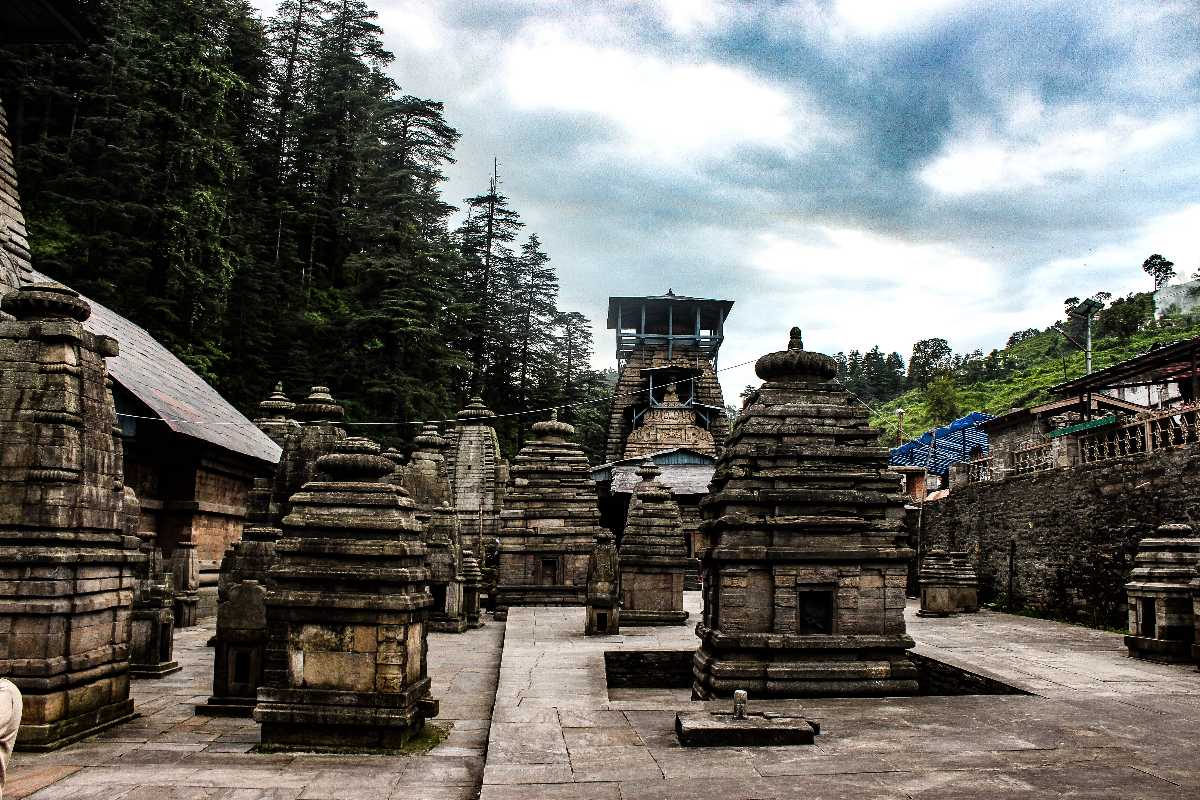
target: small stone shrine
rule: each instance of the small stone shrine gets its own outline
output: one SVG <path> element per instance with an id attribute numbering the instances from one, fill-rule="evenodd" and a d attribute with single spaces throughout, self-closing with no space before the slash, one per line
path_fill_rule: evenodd
<path id="1" fill-rule="evenodd" d="M 318 458 L 332 451 L 337 443 L 347 437 L 340 423 L 344 416 L 344 408 L 333 399 L 326 386 L 313 386 L 308 397 L 295 406 L 294 412 L 301 425 L 293 429 L 282 445 L 283 450 L 275 475 L 271 503 L 274 515 L 271 526 L 277 527 L 290 510 L 290 498 L 308 482 L 316 478 Z"/>
<path id="2" fill-rule="evenodd" d="M 140 549 L 146 560 L 138 565 L 131 618 L 130 652 L 130 675 L 137 677 L 158 678 L 180 671 L 181 667 L 173 657 L 173 643 L 174 623 L 171 576 L 165 572 L 163 555 L 158 546 L 153 532 L 139 532 L 140 504 L 132 487 L 124 486 L 125 535 L 140 539 Z"/>
<path id="3" fill-rule="evenodd" d="M 595 535 L 595 543 L 588 560 L 585 635 L 614 635 L 620 632 L 620 591 L 621 569 L 614 536 L 606 530 Z"/>
<path id="4" fill-rule="evenodd" d="M 469 547 L 482 558 L 485 551 L 485 543 L 495 539 L 499 525 L 499 515 L 503 506 L 508 472 L 507 462 L 501 456 L 498 437 L 492 424 L 495 414 L 485 406 L 480 397 L 473 397 L 467 406 L 457 413 L 455 425 L 448 435 L 449 446 L 446 455 L 446 465 L 453 489 L 453 507 L 459 520 L 461 546 Z"/>
<path id="5" fill-rule="evenodd" d="M 284 394 L 282 383 L 277 383 L 268 399 L 258 403 L 258 409 L 261 415 L 253 423 L 278 445 L 283 447 L 288 437 L 299 428 L 299 423 L 291 417 L 297 406 Z"/>
<path id="6" fill-rule="evenodd" d="M 251 717 L 256 704 L 258 687 L 262 686 L 267 638 L 266 611 L 266 594 L 269 583 L 269 571 L 276 561 L 276 544 L 281 535 L 280 529 L 271 526 L 270 481 L 259 478 L 250 493 L 247 524 L 241 541 L 233 544 L 226 552 L 221 565 L 213 673 L 213 692 L 206 703 L 196 706 L 196 713 L 203 715 Z"/>
<path id="7" fill-rule="evenodd" d="M 23 750 L 52 750 L 134 716 L 129 695 L 129 653 L 133 597 L 144 556 L 135 537 L 126 535 L 122 452 L 104 358 L 117 355 L 117 341 L 88 333 L 82 325 L 91 307 L 73 291 L 57 284 L 30 284 L 3 297 L 0 307 L 16 319 L 0 321 L 0 564 L 0 673 L 19 687 L 25 705 L 16 747 Z"/>
<path id="8" fill-rule="evenodd" d="M 902 545 L 903 506 L 895 477 L 888 469 L 888 450 L 878 444 L 879 430 L 869 427 L 867 412 L 836 380 L 836 362 L 828 356 L 804 350 L 799 329 L 793 327 L 788 349 L 760 357 L 755 372 L 766 382 L 750 397 L 719 458 L 709 497 L 702 503 L 704 613 L 696 631 L 702 641 L 694 660 L 693 697 L 708 700 L 743 688 L 756 697 L 913 695 L 918 691 L 917 672 L 905 653 L 915 643 L 904 631 L 905 577 L 912 551 Z"/>
<path id="9" fill-rule="evenodd" d="M 337 442 L 333 452 L 320 457 L 317 466 L 324 479 L 311 481 L 291 499 L 291 512 L 284 518 L 266 601 L 268 640 L 263 686 L 253 716 L 262 726 L 262 743 L 269 748 L 316 750 L 394 750 L 422 731 L 426 719 L 437 715 L 438 703 L 431 697 L 426 662 L 429 572 L 425 565 L 426 548 L 414 514 L 414 504 L 402 487 L 380 480 L 392 471 L 392 463 L 381 456 L 378 444 L 356 436 Z"/>
<path id="10" fill-rule="evenodd" d="M 600 531 L 597 498 L 586 455 L 578 444 L 568 441 L 575 427 L 558 420 L 556 411 L 549 420 L 531 425 L 534 440 L 523 448 L 513 462 L 506 509 L 501 516 L 500 545 L 497 572 L 496 618 L 503 619 L 509 605 L 585 605 L 588 562 L 596 533 Z"/>
<path id="11" fill-rule="evenodd" d="M 958 611 L 965 613 L 975 613 L 979 611 L 978 590 L 978 576 L 970 562 L 966 551 L 950 551 L 949 555 L 951 559 L 954 576 L 954 601 Z"/>
<path id="12" fill-rule="evenodd" d="M 436 424 L 428 423 L 414 440 L 415 447 L 407 465 L 399 468 L 392 474 L 409 493 L 416 505 L 418 516 L 427 516 L 425 541 L 429 551 L 427 562 L 431 574 L 430 585 L 434 601 L 430 612 L 429 629 L 434 631 L 460 633 L 467 627 L 462 608 L 461 552 L 458 531 L 458 519 L 450 505 L 453 495 L 445 464 L 445 451 L 450 444 L 439 434 Z"/>
<path id="13" fill-rule="evenodd" d="M 478 628 L 484 626 L 480 614 L 480 591 L 483 577 L 479 562 L 471 549 L 463 549 L 462 554 L 463 608 L 464 617 L 468 628 Z"/>
<path id="14" fill-rule="evenodd" d="M 947 551 L 941 548 L 931 548 L 921 560 L 919 577 L 920 593 L 920 608 L 917 613 L 920 616 L 944 617 L 954 615 L 959 611 L 957 577 L 952 557 Z"/>
<path id="15" fill-rule="evenodd" d="M 672 625 L 685 623 L 689 613 L 683 610 L 683 598 L 685 574 L 689 567 L 689 559 L 678 507 L 669 489 L 655 480 L 662 472 L 654 462 L 648 460 L 640 466 L 637 473 L 641 479 L 634 491 L 620 547 L 620 588 L 622 600 L 621 620 L 624 625 Z"/>
<path id="16" fill-rule="evenodd" d="M 1130 581 L 1125 585 L 1128 601 L 1129 634 L 1123 638 L 1130 656 L 1163 661 L 1186 661 L 1192 658 L 1192 646 L 1196 635 L 1191 584 L 1200 561 L 1200 538 L 1196 538 L 1189 524 L 1164 524 L 1157 527 L 1156 536 L 1140 540 Z"/>

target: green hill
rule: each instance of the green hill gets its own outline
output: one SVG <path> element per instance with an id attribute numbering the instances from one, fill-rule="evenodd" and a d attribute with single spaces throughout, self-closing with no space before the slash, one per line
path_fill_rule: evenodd
<path id="1" fill-rule="evenodd" d="M 977 410 L 997 415 L 1014 408 L 1051 400 L 1050 386 L 1084 375 L 1084 354 L 1072 348 L 1069 353 L 1058 344 L 1062 336 L 1051 330 L 1046 330 L 1000 351 L 1011 370 L 1005 377 L 969 382 L 955 374 L 955 392 L 960 416 Z M 1114 336 L 1095 339 L 1093 343 L 1093 369 L 1100 369 L 1145 352 L 1152 346 L 1200 336 L 1200 319 L 1190 317 L 1149 323 L 1130 337 Z M 890 447 L 897 443 L 897 409 L 905 409 L 904 430 L 905 439 L 912 439 L 931 428 L 948 422 L 931 413 L 927 388 L 912 388 L 886 403 L 875 406 L 872 423 L 886 432 L 883 441 Z"/>

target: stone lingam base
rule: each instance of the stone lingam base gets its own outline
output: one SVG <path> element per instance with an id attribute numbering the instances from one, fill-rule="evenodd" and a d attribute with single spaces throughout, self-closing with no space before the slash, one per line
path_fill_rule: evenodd
<path id="1" fill-rule="evenodd" d="M 692 747 L 723 746 L 751 746 L 812 745 L 820 730 L 819 722 L 804 718 L 800 705 L 795 703 L 773 703 L 771 708 L 758 711 L 746 711 L 746 693 L 740 690 L 735 693 L 733 708 L 725 701 L 705 703 L 705 710 L 677 712 L 675 728 L 678 739 L 682 745 Z"/>

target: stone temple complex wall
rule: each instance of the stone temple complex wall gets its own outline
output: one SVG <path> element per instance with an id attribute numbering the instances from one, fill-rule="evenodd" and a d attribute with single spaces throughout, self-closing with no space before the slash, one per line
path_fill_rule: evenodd
<path id="1" fill-rule="evenodd" d="M 1029 607 L 1061 619 L 1122 628 L 1126 620 L 1124 585 L 1129 579 L 1139 540 L 1151 536 L 1161 522 L 1200 520 L 1200 449 L 1192 447 L 1109 462 L 1056 469 L 957 487 L 944 500 L 923 507 L 922 548 L 936 546 L 966 550 L 980 578 L 980 602 L 1008 601 L 1010 574 L 1016 605 Z"/>

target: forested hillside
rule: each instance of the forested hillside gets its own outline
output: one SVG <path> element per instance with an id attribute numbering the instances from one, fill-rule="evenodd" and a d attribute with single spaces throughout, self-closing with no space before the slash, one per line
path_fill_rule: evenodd
<path id="1" fill-rule="evenodd" d="M 556 265 L 503 193 L 503 175 L 480 175 L 479 195 L 462 201 L 466 221 L 451 227 L 458 198 L 443 198 L 440 188 L 459 136 L 438 100 L 408 95 L 386 72 L 394 57 L 382 47 L 382 32 L 365 0 L 282 0 L 274 17 L 262 20 L 246 0 L 100 0 L 92 6 L 95 35 L 89 45 L 0 49 L 0 92 L 8 112 L 36 267 L 140 323 L 248 414 L 277 379 L 295 396 L 314 383 L 329 384 L 353 420 L 416 420 L 449 416 L 476 392 L 499 414 L 599 397 L 612 380 L 591 370 L 592 334 L 584 316 L 558 307 Z M 602 439 L 603 404 L 567 414 L 589 445 Z M 517 446 L 522 424 L 508 417 L 498 426 L 507 451 Z M 409 438 L 413 426 L 371 429 L 384 440 Z"/>
<path id="2" fill-rule="evenodd" d="M 1044 329 L 1032 328 L 1012 333 L 1005 346 L 984 354 L 979 350 L 964 355 L 954 354 L 944 338 L 917 342 L 907 372 L 884 372 L 886 386 L 901 387 L 889 394 L 878 391 L 879 381 L 870 381 L 871 371 L 860 369 L 858 376 L 849 373 L 842 379 L 873 408 L 872 423 L 885 431 L 884 442 L 893 447 L 898 441 L 898 409 L 904 409 L 904 435 L 906 440 L 973 410 L 999 414 L 1014 408 L 1050 400 L 1050 387 L 1085 373 L 1085 356 L 1066 336 L 1083 343 L 1086 323 L 1069 313 L 1079 302 L 1078 297 L 1065 300 L 1064 319 Z M 1147 351 L 1153 345 L 1200 336 L 1200 318 L 1195 315 L 1174 315 L 1162 320 L 1154 320 L 1152 296 L 1145 292 L 1114 299 L 1105 292 L 1096 296 L 1106 305 L 1093 322 L 1094 369 L 1099 369 Z M 858 357 L 858 363 L 874 364 L 877 359 Z M 848 366 L 855 363 L 855 353 L 845 359 Z"/>

